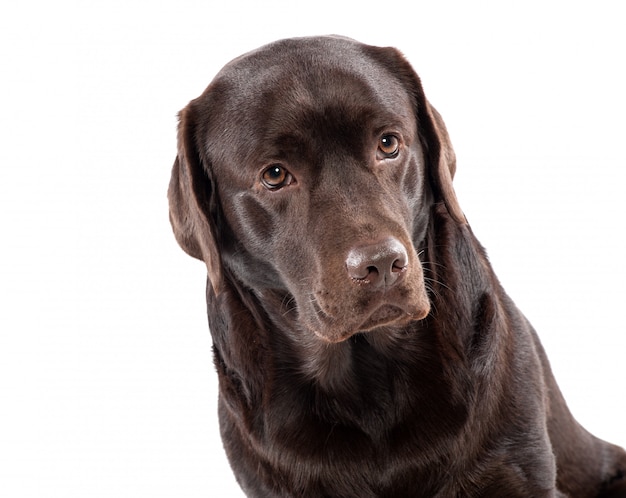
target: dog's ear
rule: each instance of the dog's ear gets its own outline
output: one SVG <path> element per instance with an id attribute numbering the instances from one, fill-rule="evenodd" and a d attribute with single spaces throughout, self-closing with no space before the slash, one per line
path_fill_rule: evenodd
<path id="1" fill-rule="evenodd" d="M 196 122 L 192 104 L 180 111 L 178 133 L 178 153 L 174 163 L 168 193 L 170 221 L 176 238 L 181 247 L 191 256 L 204 261 L 207 267 L 208 277 L 215 293 L 218 294 L 222 281 L 221 261 L 217 245 L 217 229 L 215 219 L 216 194 L 210 176 L 210 165 L 204 164 L 196 142 Z"/>
<path id="2" fill-rule="evenodd" d="M 405 57 L 397 49 L 369 47 L 368 51 L 380 64 L 388 69 L 390 73 L 398 77 L 414 100 L 419 137 L 428 163 L 430 182 L 438 201 L 443 201 L 451 217 L 459 224 L 467 224 L 466 219 L 461 209 L 454 190 L 452 182 L 456 168 L 456 159 L 445 124 L 437 111 L 430 105 L 425 96 L 421 82 L 419 77 Z"/>
<path id="3" fill-rule="evenodd" d="M 426 99 L 422 97 L 422 102 L 418 103 L 422 110 L 418 109 L 419 123 L 420 130 L 425 151 L 429 157 L 431 166 L 430 171 L 431 179 L 437 194 L 443 201 L 451 217 L 459 224 L 466 224 L 467 221 L 460 207 L 453 185 L 453 179 L 456 169 L 456 157 L 445 125 L 441 116 L 437 111 Z"/>

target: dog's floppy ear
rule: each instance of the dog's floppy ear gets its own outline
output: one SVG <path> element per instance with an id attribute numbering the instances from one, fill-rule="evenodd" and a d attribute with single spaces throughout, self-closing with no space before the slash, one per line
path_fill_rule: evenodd
<path id="1" fill-rule="evenodd" d="M 430 105 L 425 96 L 419 77 L 402 53 L 391 47 L 382 48 L 369 46 L 365 48 L 366 52 L 401 81 L 405 88 L 414 99 L 419 137 L 428 163 L 429 173 L 429 179 L 434 191 L 437 201 L 443 201 L 451 217 L 459 224 L 466 224 L 467 222 L 458 202 L 452 183 L 456 167 L 456 158 L 444 123 L 438 112 Z"/>
<path id="2" fill-rule="evenodd" d="M 215 207 L 216 202 L 214 186 L 209 177 L 209 167 L 205 168 L 197 147 L 196 126 L 193 108 L 191 104 L 180 112 L 178 132 L 178 152 L 173 168 L 168 193 L 170 220 L 176 239 L 182 248 L 190 255 L 205 262 L 208 270 L 208 277 L 215 293 L 219 292 L 222 279 L 221 261 L 216 241 Z"/>
<path id="3" fill-rule="evenodd" d="M 453 179 L 456 169 L 456 157 L 445 125 L 441 116 L 436 109 L 423 97 L 418 105 L 422 108 L 418 110 L 419 124 L 426 152 L 429 157 L 431 166 L 431 180 L 435 187 L 436 193 L 443 201 L 451 217 L 459 224 L 466 224 L 467 221 L 460 207 L 453 185 Z"/>

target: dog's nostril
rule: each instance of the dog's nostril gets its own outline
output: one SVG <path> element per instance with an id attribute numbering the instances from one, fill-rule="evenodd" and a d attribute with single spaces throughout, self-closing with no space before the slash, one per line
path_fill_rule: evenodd
<path id="1" fill-rule="evenodd" d="M 379 243 L 356 247 L 350 250 L 346 259 L 346 266 L 349 277 L 358 283 L 369 284 L 372 289 L 376 289 L 393 285 L 408 265 L 408 257 L 406 249 L 402 243 L 394 238 L 388 238 Z"/>

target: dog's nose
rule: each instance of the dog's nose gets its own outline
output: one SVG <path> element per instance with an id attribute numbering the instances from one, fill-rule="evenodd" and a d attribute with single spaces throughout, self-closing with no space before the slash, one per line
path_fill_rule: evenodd
<path id="1" fill-rule="evenodd" d="M 356 247 L 350 250 L 346 259 L 346 264 L 348 275 L 356 284 L 368 284 L 373 290 L 392 286 L 406 270 L 408 263 L 408 255 L 405 247 L 400 241 L 394 238 L 388 238 L 375 244 Z"/>

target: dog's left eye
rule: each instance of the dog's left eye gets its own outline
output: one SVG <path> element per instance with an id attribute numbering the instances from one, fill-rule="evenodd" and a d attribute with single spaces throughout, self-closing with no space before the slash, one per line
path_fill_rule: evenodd
<path id="1" fill-rule="evenodd" d="M 289 172 L 282 166 L 277 164 L 274 164 L 263 171 L 261 181 L 266 188 L 272 190 L 276 190 L 286 186 L 293 182 L 293 178 Z"/>
<path id="2" fill-rule="evenodd" d="M 399 140 L 396 136 L 388 134 L 389 135 L 384 135 L 380 138 L 378 146 L 379 157 L 380 159 L 391 158 L 395 157 L 399 151 Z"/>

